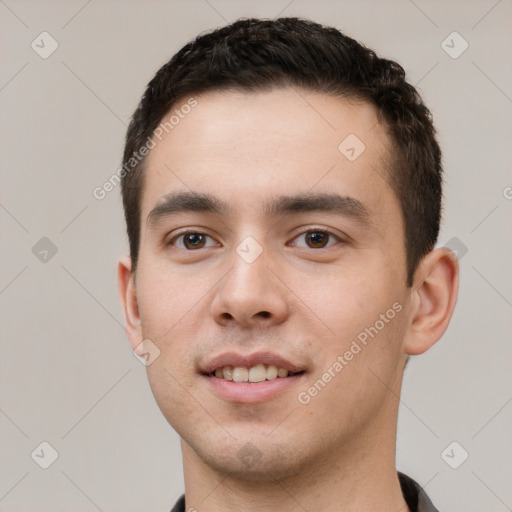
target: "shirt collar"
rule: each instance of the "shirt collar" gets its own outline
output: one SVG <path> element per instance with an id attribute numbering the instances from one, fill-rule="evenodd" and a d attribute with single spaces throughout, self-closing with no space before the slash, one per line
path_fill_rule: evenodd
<path id="1" fill-rule="evenodd" d="M 405 500 L 409 508 L 410 512 L 440 512 L 435 507 L 421 486 L 411 478 L 402 473 L 398 472 L 398 475 L 402 491 Z M 176 503 L 171 512 L 185 512 L 185 497 L 183 494 Z"/>

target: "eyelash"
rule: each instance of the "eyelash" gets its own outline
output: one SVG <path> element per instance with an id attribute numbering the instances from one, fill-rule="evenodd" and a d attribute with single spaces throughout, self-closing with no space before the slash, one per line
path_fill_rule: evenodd
<path id="1" fill-rule="evenodd" d="M 311 228 L 307 230 L 300 233 L 292 239 L 295 240 L 301 236 L 306 235 L 310 233 L 320 233 L 327 234 L 329 237 L 334 238 L 339 242 L 344 242 L 341 238 L 333 232 L 327 229 L 323 228 Z M 173 246 L 176 241 L 181 238 L 185 236 L 194 234 L 197 235 L 202 235 L 207 237 L 213 240 L 213 238 L 207 234 L 199 231 L 187 231 L 176 235 L 165 245 Z M 184 250 L 188 252 L 195 252 L 201 249 L 204 249 L 204 246 L 199 249 L 189 249 L 182 247 L 178 249 Z M 314 250 L 327 249 L 336 244 L 332 244 L 325 247 L 316 248 L 308 247 L 302 247 L 307 248 Z"/>

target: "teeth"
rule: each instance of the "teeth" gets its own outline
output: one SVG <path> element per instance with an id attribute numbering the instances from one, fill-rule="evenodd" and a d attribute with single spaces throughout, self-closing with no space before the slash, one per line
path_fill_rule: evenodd
<path id="1" fill-rule="evenodd" d="M 230 381 L 233 380 L 233 367 L 229 366 L 227 366 L 223 368 L 223 378 Z M 216 371 L 216 375 L 217 377 L 217 373 Z"/>
<path id="2" fill-rule="evenodd" d="M 266 366 L 261 363 L 250 368 L 226 366 L 225 367 L 217 368 L 214 373 L 215 377 L 230 381 L 239 382 L 251 382 L 253 383 L 262 382 L 266 380 L 273 380 L 277 378 L 283 378 L 294 374 L 283 368 L 279 368 L 273 365 Z"/>
<path id="3" fill-rule="evenodd" d="M 272 380 L 276 378 L 278 374 L 278 370 L 276 366 L 272 365 L 271 365 L 267 367 L 266 379 L 268 380 Z"/>
<path id="4" fill-rule="evenodd" d="M 266 380 L 266 369 L 264 365 L 260 364 L 258 365 L 250 368 L 249 373 L 249 381 L 252 382 L 261 382 L 265 380 Z"/>
<path id="5" fill-rule="evenodd" d="M 247 382 L 249 379 L 249 371 L 247 368 L 239 367 L 235 367 L 233 371 L 233 381 L 238 382 Z"/>

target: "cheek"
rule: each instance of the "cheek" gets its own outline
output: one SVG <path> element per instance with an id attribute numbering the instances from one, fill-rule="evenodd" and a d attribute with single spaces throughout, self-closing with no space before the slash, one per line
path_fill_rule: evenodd
<path id="1" fill-rule="evenodd" d="M 399 392 L 399 378 L 401 370 L 399 364 L 401 341 L 403 335 L 404 321 L 401 316 L 402 312 L 396 313 L 395 309 L 385 307 L 365 314 L 366 318 L 356 312 L 351 318 L 349 311 L 337 324 L 337 337 L 320 348 L 324 351 L 321 364 L 311 377 L 299 398 L 300 403 L 310 402 L 307 406 L 308 410 L 319 416 L 330 418 L 324 425 L 325 429 L 334 429 L 333 435 L 339 425 L 339 418 L 336 414 L 342 413 L 344 424 L 355 431 L 360 429 L 379 413 L 385 403 L 394 402 Z M 382 313 L 388 323 L 381 319 Z"/>
<path id="2" fill-rule="evenodd" d="M 349 272 L 333 274 L 323 283 L 322 287 L 303 285 L 302 292 L 305 302 L 314 314 L 308 313 L 308 317 L 320 326 L 316 344 L 316 349 L 321 355 L 321 366 L 318 370 L 319 376 L 333 366 L 342 357 L 343 372 L 334 372 L 337 376 L 336 382 L 344 381 L 341 388 L 366 388 L 362 384 L 367 378 L 376 379 L 370 372 L 370 368 L 389 381 L 397 368 L 397 360 L 400 356 L 401 346 L 406 324 L 403 287 L 397 284 L 390 275 L 377 277 L 369 270 L 363 273 Z M 313 334 L 311 328 L 308 334 Z"/>
<path id="3" fill-rule="evenodd" d="M 197 321 L 196 317 L 203 307 L 215 282 L 212 275 L 201 274 L 201 279 L 189 272 L 179 271 L 170 267 L 158 266 L 156 265 L 149 269 L 149 265 L 141 272 L 140 279 L 141 285 L 138 290 L 139 311 L 144 335 L 148 337 L 152 336 L 171 344 L 177 333 L 183 334 L 183 329 Z"/>
<path id="4" fill-rule="evenodd" d="M 187 423 L 193 421 L 207 425 L 206 418 L 201 417 L 202 408 L 198 407 L 195 401 L 190 399 L 190 393 L 193 393 L 190 382 L 186 379 L 190 377 L 182 370 L 186 365 L 173 365 L 169 362 L 173 355 L 175 361 L 180 360 L 178 355 L 170 351 L 166 352 L 162 352 L 162 356 L 153 362 L 147 369 L 148 380 L 155 400 L 162 413 L 169 423 L 176 431 L 181 432 L 187 429 Z"/>
<path id="5" fill-rule="evenodd" d="M 378 320 L 380 314 L 385 312 L 398 299 L 394 296 L 396 291 L 391 283 L 381 276 L 368 265 L 363 269 L 354 264 L 350 265 L 345 262 L 343 264 L 330 269 L 328 273 L 313 278 L 302 276 L 294 280 L 289 279 L 290 287 L 310 310 L 310 314 L 315 313 L 331 331 L 332 336 L 341 340 L 349 338 Z"/>

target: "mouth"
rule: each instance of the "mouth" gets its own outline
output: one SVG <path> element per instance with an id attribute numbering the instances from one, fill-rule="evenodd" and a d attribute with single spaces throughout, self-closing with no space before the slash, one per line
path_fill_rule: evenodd
<path id="1" fill-rule="evenodd" d="M 278 396 L 298 383 L 307 372 L 306 366 L 290 362 L 286 358 L 270 352 L 260 352 L 250 355 L 244 355 L 232 353 L 222 354 L 210 360 L 201 370 L 202 375 L 206 380 L 211 391 L 218 397 L 228 402 L 251 403 L 266 402 Z"/>

